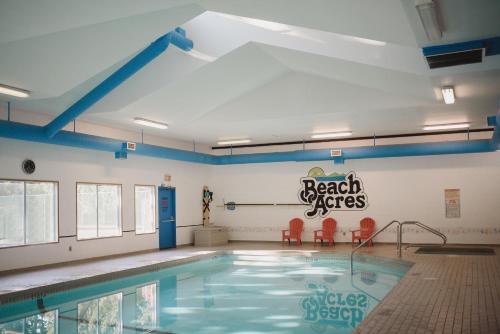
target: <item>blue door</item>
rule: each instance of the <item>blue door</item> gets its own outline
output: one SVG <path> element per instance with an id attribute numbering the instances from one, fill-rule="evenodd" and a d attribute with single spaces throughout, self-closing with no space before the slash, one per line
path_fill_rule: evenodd
<path id="1" fill-rule="evenodd" d="M 176 248 L 176 221 L 175 198 L 175 188 L 167 187 L 158 187 L 158 194 L 159 222 L 159 249 Z"/>

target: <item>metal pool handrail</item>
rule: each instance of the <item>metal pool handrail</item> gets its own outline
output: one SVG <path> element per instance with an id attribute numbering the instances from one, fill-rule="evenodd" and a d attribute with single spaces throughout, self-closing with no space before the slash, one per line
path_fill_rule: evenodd
<path id="1" fill-rule="evenodd" d="M 354 249 L 351 251 L 350 258 L 350 265 L 351 275 L 353 271 L 353 257 L 354 253 L 371 240 L 376 236 L 385 230 L 390 226 L 395 223 L 399 224 L 398 225 L 398 231 L 397 236 L 398 234 L 397 246 L 399 250 L 400 248 L 400 235 L 401 227 L 400 229 L 401 224 L 398 220 L 393 220 L 378 231 L 370 236 L 369 238 L 364 241 Z"/>
<path id="2" fill-rule="evenodd" d="M 447 242 L 447 237 L 442 233 L 420 222 L 416 221 L 405 221 L 402 223 L 396 220 L 393 220 L 378 231 L 370 236 L 370 237 L 355 248 L 351 251 L 350 258 L 350 266 L 351 276 L 353 273 L 353 257 L 354 253 L 371 240 L 376 236 L 385 230 L 394 223 L 398 223 L 397 230 L 397 243 L 398 257 L 401 257 L 402 239 L 403 225 L 415 225 L 420 227 L 442 238 L 443 240 L 441 247 L 445 246 Z M 429 244 L 408 244 L 405 249 L 412 247 L 427 245 Z"/>
<path id="3" fill-rule="evenodd" d="M 406 221 L 402 223 L 401 222 L 401 227 L 404 225 L 415 225 L 420 227 L 442 238 L 443 240 L 443 244 L 442 242 L 441 247 L 445 246 L 447 242 L 447 237 L 442 233 L 433 228 L 430 227 L 420 222 L 416 221 Z M 421 246 L 432 245 L 433 244 L 424 244 L 416 243 L 414 244 L 410 244 L 406 245 L 405 249 L 409 248 L 410 247 L 417 247 Z M 400 246 L 401 248 L 402 238 L 402 227 L 400 230 L 400 237 L 399 235 L 400 242 Z M 400 249 L 399 247 L 399 254 L 401 254 Z"/>

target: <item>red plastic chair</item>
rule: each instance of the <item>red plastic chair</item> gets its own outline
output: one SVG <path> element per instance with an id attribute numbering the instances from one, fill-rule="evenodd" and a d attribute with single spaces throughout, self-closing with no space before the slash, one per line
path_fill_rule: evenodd
<path id="1" fill-rule="evenodd" d="M 356 240 L 360 243 L 365 240 L 366 240 L 374 233 L 375 229 L 375 222 L 372 218 L 368 217 L 364 217 L 360 222 L 360 229 L 358 230 L 351 231 L 352 233 L 352 243 L 354 244 Z M 368 246 L 373 246 L 373 240 L 368 241 Z"/>
<path id="2" fill-rule="evenodd" d="M 297 245 L 301 245 L 301 236 L 303 229 L 303 227 L 304 223 L 302 219 L 298 218 L 295 218 L 289 221 L 289 230 L 282 230 L 282 242 L 283 242 L 288 239 L 289 244 L 291 243 L 291 239 L 295 239 L 297 243 Z"/>
<path id="3" fill-rule="evenodd" d="M 316 243 L 316 240 L 321 240 L 321 244 L 323 244 L 323 240 L 327 240 L 329 242 L 327 246 L 331 246 L 335 244 L 334 241 L 334 231 L 335 233 L 337 223 L 335 219 L 331 218 L 327 218 L 323 220 L 322 225 L 322 229 L 320 230 L 315 230 L 314 233 L 314 243 Z"/>

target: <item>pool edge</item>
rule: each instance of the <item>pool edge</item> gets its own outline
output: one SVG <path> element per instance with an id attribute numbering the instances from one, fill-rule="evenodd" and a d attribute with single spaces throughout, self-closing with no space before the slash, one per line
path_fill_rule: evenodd
<path id="1" fill-rule="evenodd" d="M 102 282 L 150 272 L 159 271 L 159 270 L 183 264 L 211 258 L 222 255 L 226 255 L 229 251 L 225 250 L 215 250 L 208 254 L 199 254 L 177 259 L 173 259 L 145 265 L 133 267 L 90 276 L 59 282 L 11 292 L 0 293 L 0 306 L 6 305 L 31 299 L 37 299 L 45 297 L 46 295 L 60 292 Z"/>

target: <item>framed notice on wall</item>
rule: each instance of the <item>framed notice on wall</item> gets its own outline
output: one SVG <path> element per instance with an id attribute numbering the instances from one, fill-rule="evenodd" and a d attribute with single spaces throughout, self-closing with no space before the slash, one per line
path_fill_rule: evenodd
<path id="1" fill-rule="evenodd" d="M 445 189 L 445 202 L 446 218 L 459 218 L 460 216 L 460 189 Z"/>

